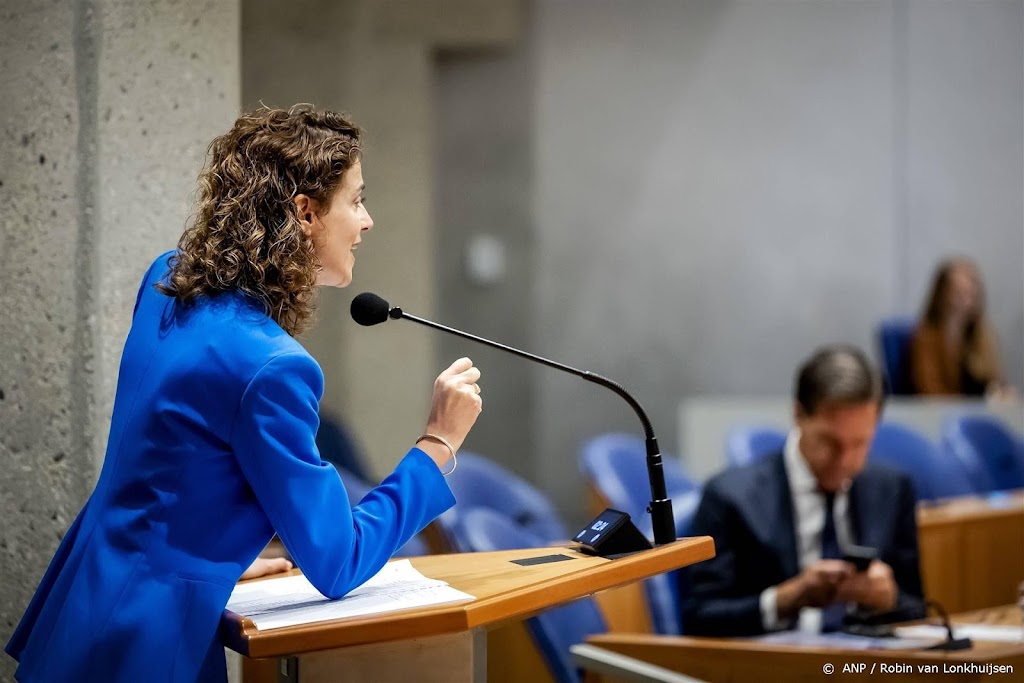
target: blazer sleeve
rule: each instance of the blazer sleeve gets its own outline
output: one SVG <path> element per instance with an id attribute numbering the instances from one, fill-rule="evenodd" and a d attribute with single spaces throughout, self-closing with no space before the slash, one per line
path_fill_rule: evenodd
<path id="1" fill-rule="evenodd" d="M 882 558 L 892 569 L 898 589 L 897 602 L 891 620 L 910 620 L 924 618 L 925 611 L 920 565 L 916 518 L 916 501 L 909 478 L 901 477 L 895 513 L 896 527 L 890 555 Z"/>
<path id="2" fill-rule="evenodd" d="M 133 319 L 138 310 L 141 300 L 146 292 L 147 286 L 155 286 L 156 283 L 151 281 L 154 275 L 161 267 L 166 268 L 168 259 L 176 253 L 173 249 L 160 255 L 149 267 L 143 277 L 137 294 L 135 304 L 133 310 Z"/>
<path id="3" fill-rule="evenodd" d="M 393 473 L 352 508 L 338 473 L 330 464 L 321 461 L 315 442 L 323 380 L 319 365 L 305 353 L 297 352 L 275 356 L 254 375 L 242 397 L 230 440 L 242 470 L 268 518 L 299 567 L 318 590 L 329 598 L 341 597 L 379 571 L 393 553 L 434 518 L 454 504 L 454 498 L 437 467 L 427 455 L 415 447 L 402 460 Z"/>
<path id="4" fill-rule="evenodd" d="M 692 535 L 710 535 L 715 541 L 715 554 L 713 558 L 693 565 L 680 574 L 686 577 L 681 589 L 689 591 L 683 603 L 683 629 L 687 635 L 716 636 L 745 636 L 765 633 L 760 610 L 760 591 L 747 594 L 739 589 L 738 546 L 742 541 L 738 513 L 728 500 L 712 485 L 705 490 L 692 525 Z"/>

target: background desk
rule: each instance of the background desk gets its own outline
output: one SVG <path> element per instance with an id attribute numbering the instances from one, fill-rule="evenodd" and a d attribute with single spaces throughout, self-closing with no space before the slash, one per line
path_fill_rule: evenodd
<path id="1" fill-rule="evenodd" d="M 776 645 L 741 639 L 698 638 L 611 634 L 589 637 L 588 643 L 712 683 L 740 681 L 782 681 L 797 683 L 820 683 L 824 681 L 863 680 L 873 664 L 912 664 L 914 672 L 883 675 L 876 669 L 870 680 L 887 680 L 911 683 L 922 681 L 949 683 L 968 681 L 1017 681 L 1024 670 L 1024 644 L 976 642 L 971 650 L 957 652 L 864 650 Z M 938 664 L 941 672 L 943 664 L 972 663 L 1011 665 L 1015 673 L 1002 675 L 937 673 L 919 674 L 915 668 L 920 664 Z M 1013 605 L 958 616 L 953 620 L 963 623 L 999 623 L 1024 627 L 1019 608 Z M 866 663 L 867 669 L 861 674 L 843 674 L 843 664 Z M 596 683 L 607 679 L 588 673 L 587 683 Z M 826 676 L 822 671 L 827 664 L 836 667 L 833 674 Z"/>
<path id="2" fill-rule="evenodd" d="M 951 613 L 995 606 L 1017 601 L 1018 586 L 1024 579 L 1024 490 L 986 497 L 953 499 L 936 505 L 921 506 L 918 511 L 919 540 L 922 576 L 927 595 L 938 601 Z"/>

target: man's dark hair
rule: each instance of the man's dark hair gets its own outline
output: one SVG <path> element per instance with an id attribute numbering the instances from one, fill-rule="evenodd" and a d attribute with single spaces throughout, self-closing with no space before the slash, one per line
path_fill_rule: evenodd
<path id="1" fill-rule="evenodd" d="M 818 349 L 800 368 L 797 374 L 795 388 L 795 399 L 806 415 L 812 415 L 823 403 L 844 404 L 859 404 L 874 402 L 881 406 L 884 397 L 882 380 L 878 371 L 861 350 L 851 345 L 832 345 Z"/>

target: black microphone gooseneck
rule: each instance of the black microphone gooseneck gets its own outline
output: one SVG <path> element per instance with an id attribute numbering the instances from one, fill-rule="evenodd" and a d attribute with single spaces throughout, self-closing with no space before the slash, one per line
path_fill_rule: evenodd
<path id="1" fill-rule="evenodd" d="M 384 322 L 387 318 L 408 320 L 514 354 L 521 357 L 576 376 L 614 391 L 630 405 L 642 423 L 646 441 L 646 461 L 652 497 L 647 510 L 651 515 L 655 543 L 661 545 L 676 541 L 672 503 L 667 494 L 662 459 L 650 420 L 639 402 L 621 385 L 603 376 L 566 365 L 404 312 L 400 307 L 392 307 L 379 296 L 367 292 L 359 295 L 351 302 L 351 316 L 361 325 L 372 325 Z"/>
<path id="2" fill-rule="evenodd" d="M 973 644 L 971 638 L 955 638 L 951 623 L 947 612 L 943 606 L 937 601 L 926 598 L 925 603 L 926 609 L 931 608 L 938 614 L 946 631 L 946 639 L 944 642 L 928 647 L 929 650 L 953 651 L 963 650 L 972 648 Z"/>

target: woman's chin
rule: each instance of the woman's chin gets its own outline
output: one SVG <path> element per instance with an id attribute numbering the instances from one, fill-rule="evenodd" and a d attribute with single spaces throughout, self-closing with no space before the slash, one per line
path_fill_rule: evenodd
<path id="1" fill-rule="evenodd" d="M 321 272 L 316 283 L 318 287 L 325 287 L 344 288 L 351 284 L 352 278 L 351 273 L 347 274 L 327 273 Z"/>

